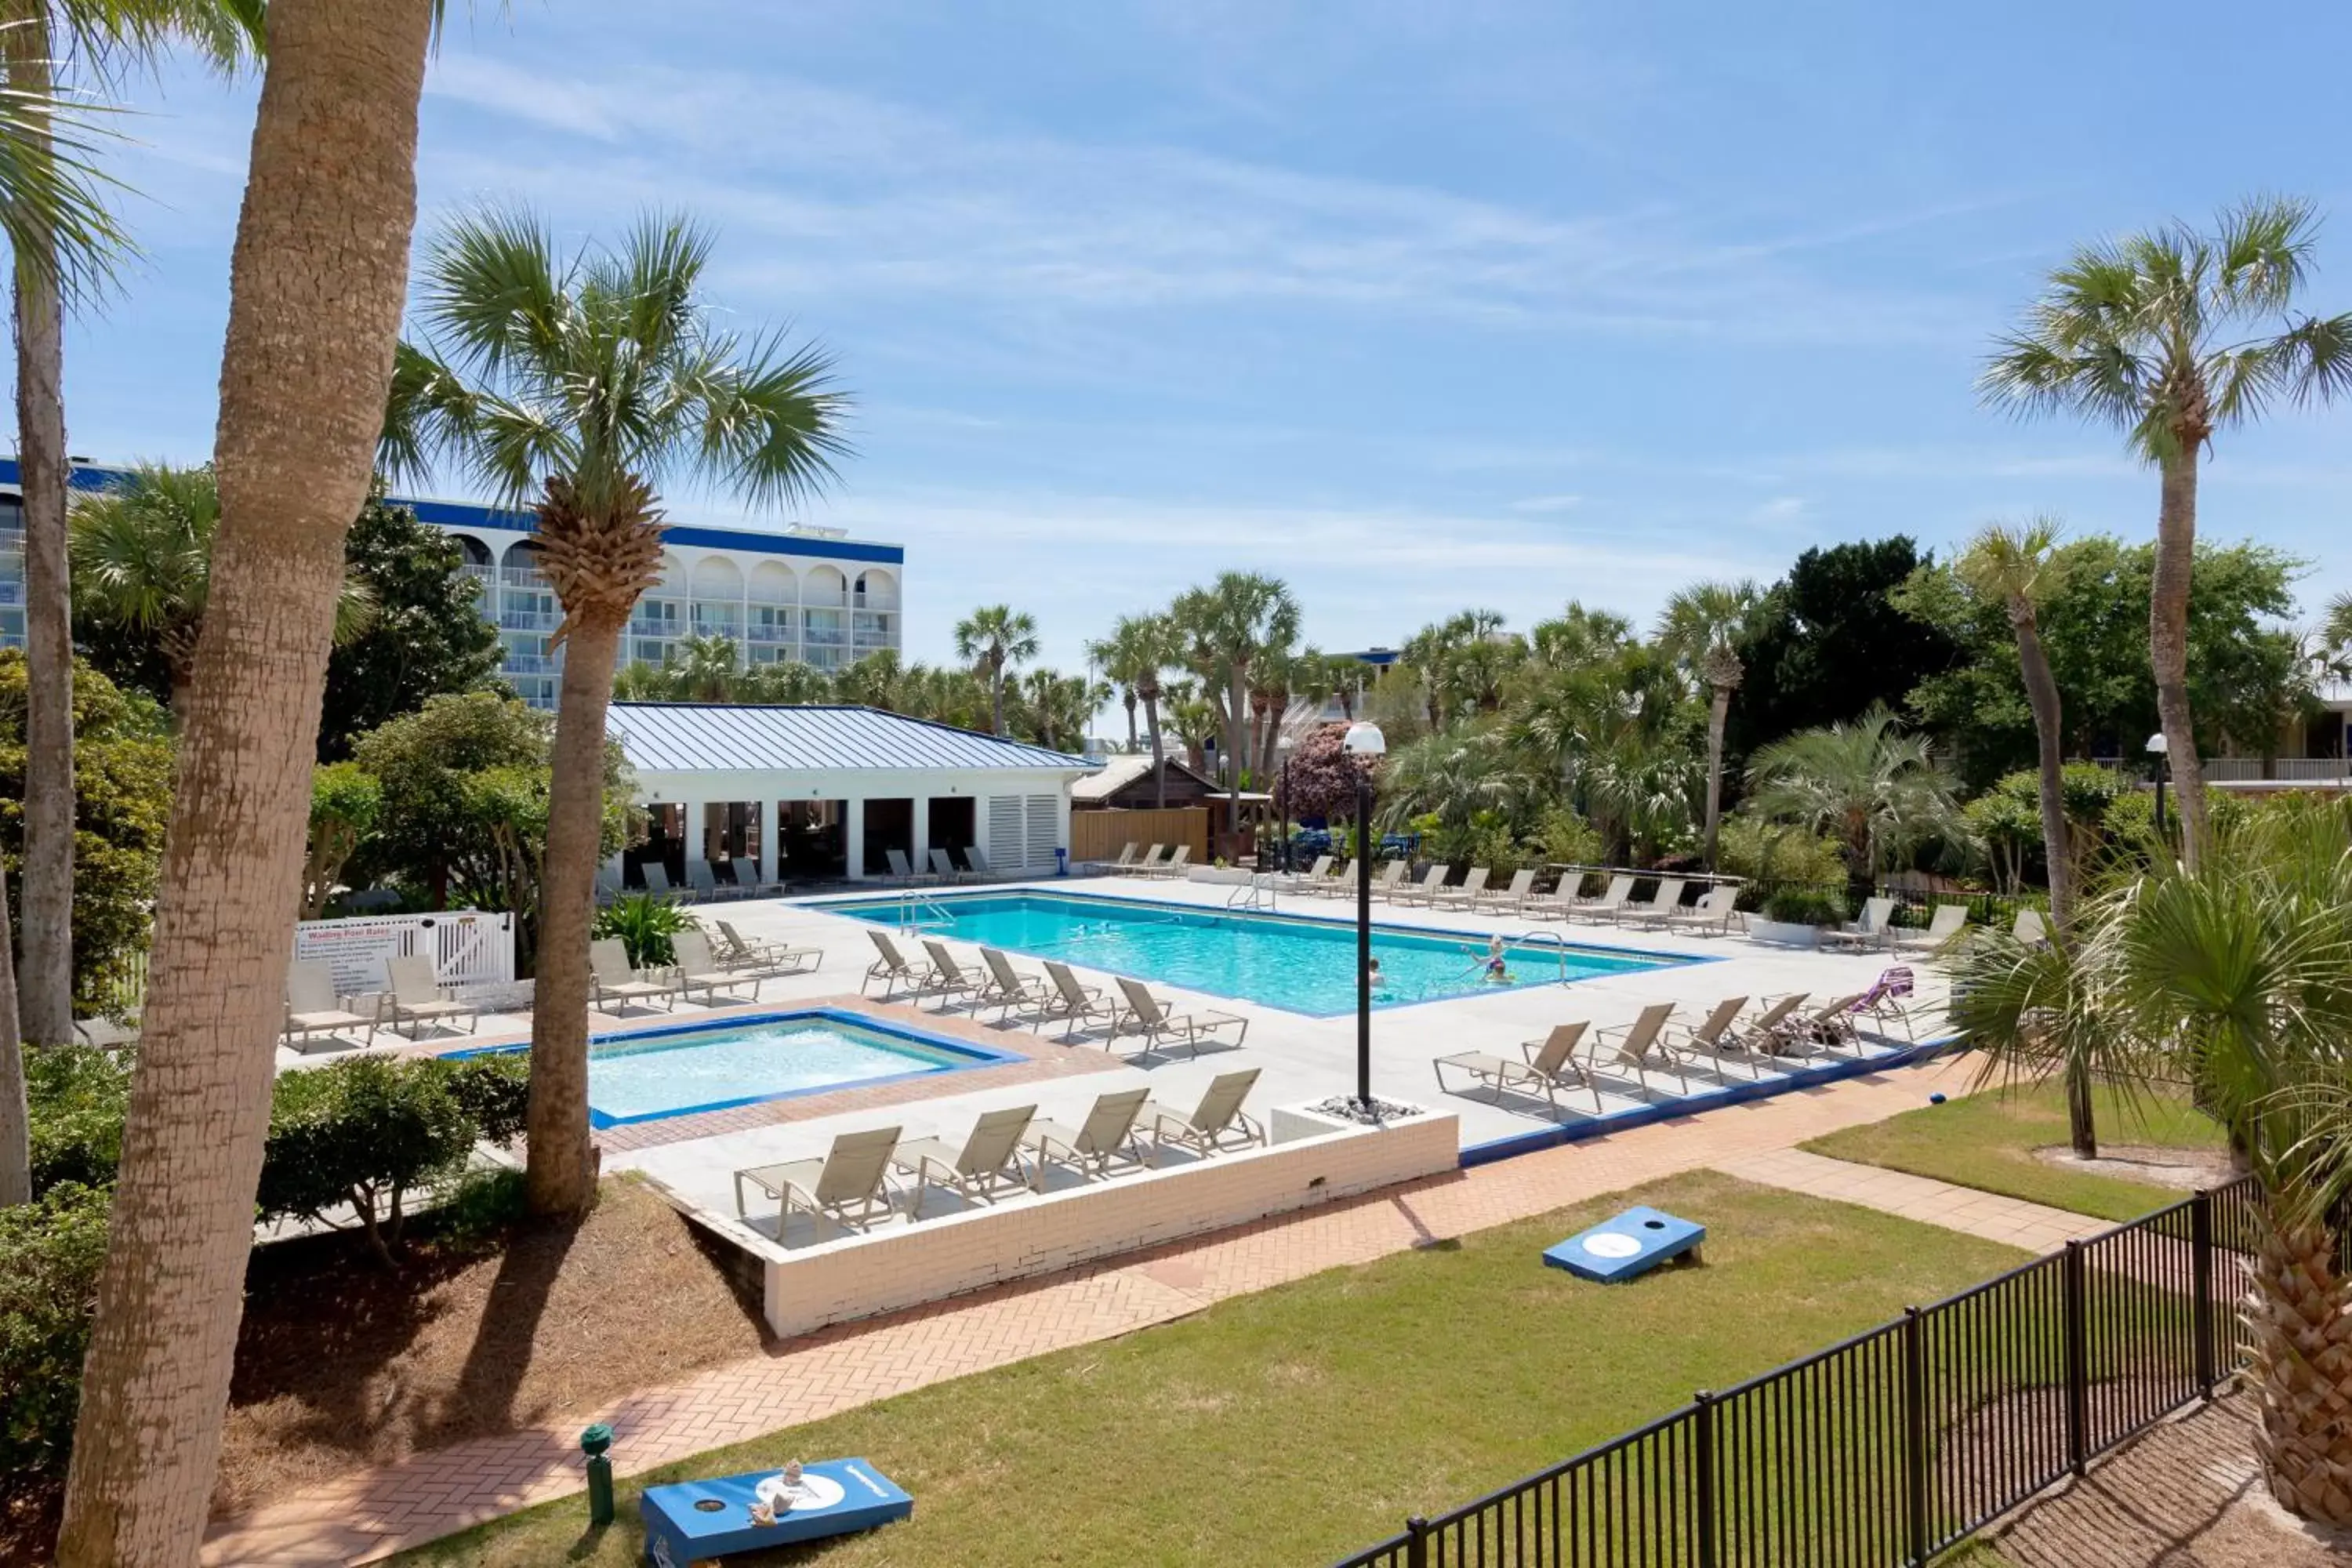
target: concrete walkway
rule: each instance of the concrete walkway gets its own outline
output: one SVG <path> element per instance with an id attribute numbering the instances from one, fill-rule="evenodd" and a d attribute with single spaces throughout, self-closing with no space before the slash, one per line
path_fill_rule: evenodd
<path id="1" fill-rule="evenodd" d="M 1181 1318 L 1219 1300 L 1559 1208 L 1710 1164 L 1732 1171 L 1757 1156 L 1917 1106 L 1957 1068 L 1935 1062 L 1659 1124 L 1492 1164 L 1402 1190 L 1255 1224 L 1048 1279 L 1011 1286 L 782 1343 L 769 1352 L 556 1423 L 439 1449 L 395 1465 L 353 1472 L 215 1526 L 203 1562 L 268 1568 L 363 1563 L 582 1488 L 577 1433 L 592 1418 L 615 1426 L 615 1466 L 629 1474 L 941 1381 Z"/>
<path id="2" fill-rule="evenodd" d="M 2113 1222 L 1937 1180 L 1830 1158 L 1790 1147 L 1715 1160 L 1715 1169 L 1750 1182 L 1855 1205 L 2019 1247 L 2038 1255 L 2112 1228 Z"/>

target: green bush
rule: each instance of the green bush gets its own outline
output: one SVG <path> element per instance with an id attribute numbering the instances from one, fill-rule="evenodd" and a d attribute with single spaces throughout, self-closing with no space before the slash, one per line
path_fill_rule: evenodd
<path id="1" fill-rule="evenodd" d="M 1717 868 L 1725 876 L 1769 882 L 1842 884 L 1848 876 L 1841 850 L 1833 839 L 1794 827 L 1769 823 L 1744 813 L 1726 816 L 1719 830 Z"/>
<path id="2" fill-rule="evenodd" d="M 455 1074 L 447 1063 L 364 1057 L 281 1075 L 275 1085 L 270 1127 L 257 1202 L 264 1220 L 299 1217 L 335 1225 L 331 1212 L 349 1205 L 372 1249 L 388 1265 L 399 1238 L 406 1197 L 417 1189 L 459 1173 L 475 1142 L 476 1122 L 452 1085 Z"/>
<path id="3" fill-rule="evenodd" d="M 1845 920 L 1849 912 L 1845 896 L 1827 889 L 1784 888 L 1772 892 L 1764 901 L 1762 911 L 1766 920 L 1781 923 L 1822 926 L 1834 925 Z"/>
<path id="4" fill-rule="evenodd" d="M 477 1137 L 499 1145 L 510 1142 L 523 1133 L 528 1102 L 530 1062 L 526 1051 L 501 1051 L 433 1063 L 447 1072 L 450 1092 L 473 1121 Z"/>
<path id="5" fill-rule="evenodd" d="M 1595 865 L 1603 862 L 1605 851 L 1601 837 L 1591 823 L 1566 805 L 1554 805 L 1544 813 L 1538 833 L 1541 858 L 1551 863 L 1572 865 Z"/>
<path id="6" fill-rule="evenodd" d="M 597 938 L 619 937 L 625 944 L 633 968 L 666 966 L 676 962 L 670 938 L 683 931 L 700 929 L 697 921 L 681 904 L 656 893 L 643 892 L 623 896 L 599 911 L 591 933 Z"/>
<path id="7" fill-rule="evenodd" d="M 70 1450 L 81 1367 L 107 1236 L 110 1192 L 77 1183 L 63 1183 L 50 1188 L 32 1204 L 0 1208 L 0 1477 L 61 1473 Z"/>
<path id="8" fill-rule="evenodd" d="M 26 1048 L 32 1183 L 36 1194 L 67 1183 L 97 1187 L 110 1184 L 119 1163 L 130 1082 L 130 1061 L 125 1053 L 76 1044 Z"/>

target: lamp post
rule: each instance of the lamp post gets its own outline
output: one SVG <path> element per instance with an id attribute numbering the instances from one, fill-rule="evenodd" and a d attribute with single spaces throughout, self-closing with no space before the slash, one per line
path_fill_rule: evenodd
<path id="1" fill-rule="evenodd" d="M 1358 852 L 1358 1102 L 1368 1117 L 1373 1107 L 1370 1084 L 1371 934 L 1370 931 L 1372 847 L 1370 836 L 1372 793 L 1370 770 L 1374 761 L 1385 753 L 1385 740 L 1381 729 L 1367 721 L 1351 724 L 1343 740 L 1344 753 L 1356 760 L 1356 791 Z"/>
<path id="2" fill-rule="evenodd" d="M 2165 826 L 2164 794 L 2168 752 L 2167 740 L 2163 733 L 2158 731 L 2147 739 L 2145 749 L 2155 760 L 2155 828 L 2160 839 L 2164 836 Z"/>
<path id="3" fill-rule="evenodd" d="M 1281 868 L 1286 876 L 1293 871 L 1290 780 L 1292 755 L 1286 748 L 1283 754 L 1280 790 Z"/>

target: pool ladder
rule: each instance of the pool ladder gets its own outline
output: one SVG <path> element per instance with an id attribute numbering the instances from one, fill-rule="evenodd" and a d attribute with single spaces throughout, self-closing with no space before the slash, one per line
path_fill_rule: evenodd
<path id="1" fill-rule="evenodd" d="M 1507 946 L 1553 947 L 1558 954 L 1559 968 L 1559 980 L 1563 984 L 1567 984 L 1566 956 L 1570 945 L 1560 932 L 1548 931 L 1533 931 L 1521 935 L 1506 938 Z"/>
<path id="2" fill-rule="evenodd" d="M 1274 876 L 1269 873 L 1254 873 L 1248 885 L 1236 887 L 1227 899 L 1225 907 L 1230 910 L 1261 910 L 1273 912 L 1276 908 L 1276 889 Z"/>
<path id="3" fill-rule="evenodd" d="M 910 893 L 901 895 L 901 904 L 898 926 L 898 934 L 914 935 L 928 930 L 950 930 L 957 924 L 953 913 L 934 900 Z"/>

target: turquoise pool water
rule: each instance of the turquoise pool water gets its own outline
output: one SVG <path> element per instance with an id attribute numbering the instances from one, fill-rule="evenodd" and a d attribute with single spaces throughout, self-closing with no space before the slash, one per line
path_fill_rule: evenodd
<path id="1" fill-rule="evenodd" d="M 1347 921 L 1207 910 L 1190 906 L 1071 895 L 1023 892 L 1011 894 L 932 895 L 921 901 L 921 917 L 935 922 L 925 932 L 1313 1016 L 1350 1014 L 1355 1006 L 1355 927 Z M 1506 956 L 1510 981 L 1503 984 L 1484 978 L 1486 937 L 1480 934 L 1441 935 L 1375 924 L 1372 951 L 1382 970 L 1376 1006 L 1427 1002 L 1496 989 L 1644 972 L 1694 960 L 1592 947 L 1513 946 Z M 827 906 L 881 925 L 896 925 L 903 905 L 897 898 Z"/>
<path id="2" fill-rule="evenodd" d="M 846 1086 L 969 1068 L 1000 1058 L 976 1048 L 938 1044 L 866 1026 L 830 1013 L 810 1013 L 718 1027 L 689 1027 L 602 1039 L 592 1046 L 589 1066 L 591 1123 L 603 1127 L 721 1109 Z"/>

